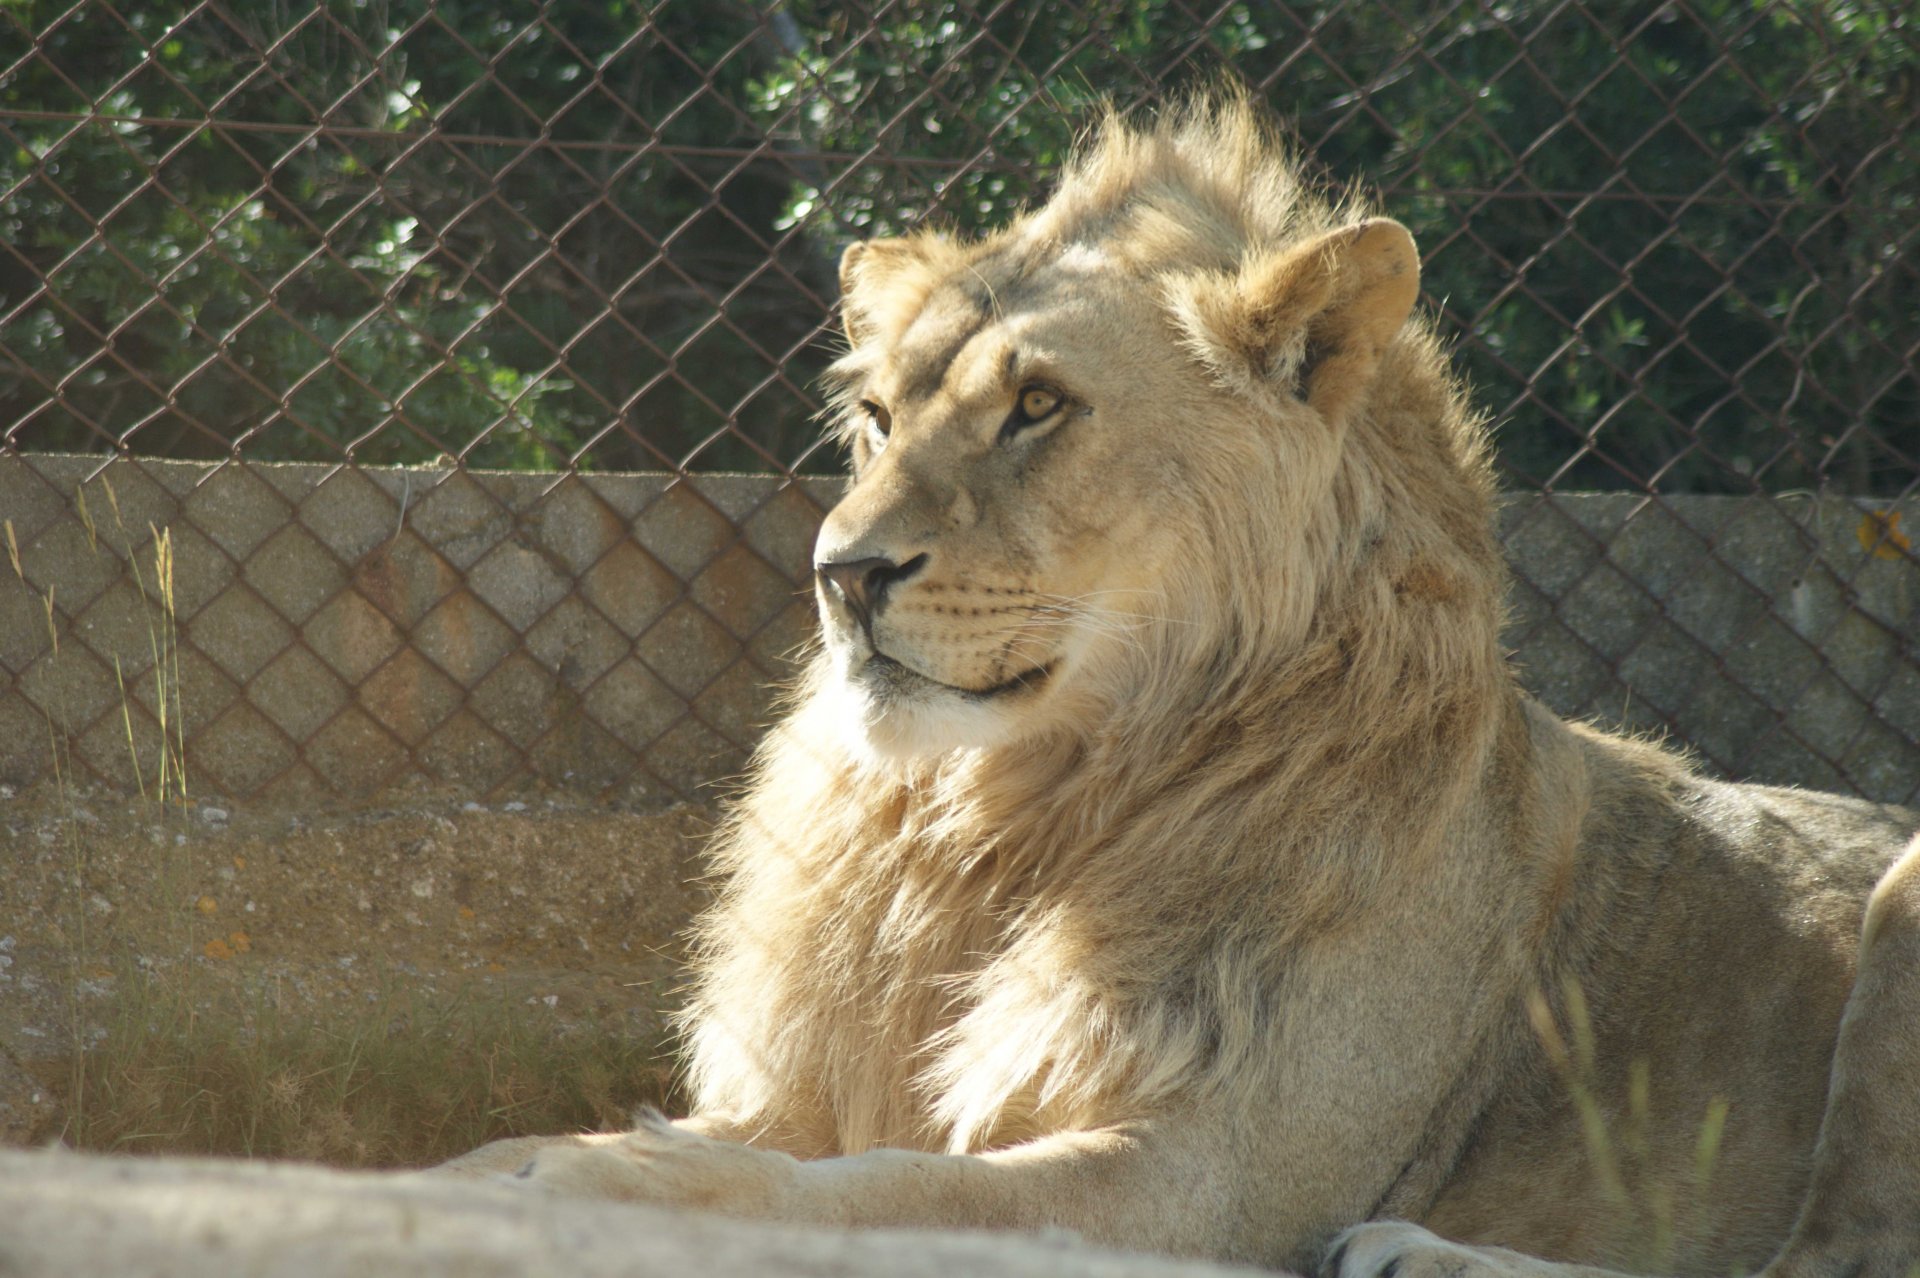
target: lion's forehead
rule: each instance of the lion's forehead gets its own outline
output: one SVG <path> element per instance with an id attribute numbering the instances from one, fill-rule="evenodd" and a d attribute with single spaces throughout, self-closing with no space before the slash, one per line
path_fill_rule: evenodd
<path id="1" fill-rule="evenodd" d="M 925 304 L 895 339 L 886 343 L 875 381 L 896 403 L 913 404 L 944 398 L 955 401 L 990 400 L 1010 392 L 1027 376 L 1105 378 L 1120 370 L 1104 369 L 1106 349 L 1095 336 L 1110 333 L 1118 310 L 1127 302 L 1104 287 L 1063 283 L 1068 275 L 1088 270 L 1087 257 L 1099 255 L 1096 247 L 1079 245 L 1069 269 L 1021 275 L 1001 271 L 947 280 L 927 291 Z"/>
<path id="2" fill-rule="evenodd" d="M 883 368 L 894 398 L 902 404 L 924 403 L 942 395 L 977 394 L 998 382 L 1012 338 L 1003 319 L 975 300 L 964 288 L 940 289 L 897 341 L 890 345 Z"/>

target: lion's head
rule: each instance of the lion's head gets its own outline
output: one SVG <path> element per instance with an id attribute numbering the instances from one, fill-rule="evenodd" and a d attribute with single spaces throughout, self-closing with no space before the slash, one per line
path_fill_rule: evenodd
<path id="1" fill-rule="evenodd" d="M 1266 1020 L 1243 995 L 1285 968 L 1293 939 L 1319 932 L 1430 852 L 1477 793 L 1498 741 L 1525 732 L 1498 640 L 1502 559 L 1493 536 L 1483 432 L 1418 316 L 1416 250 L 1403 227 L 1312 193 L 1256 108 L 1232 96 L 1182 107 L 1147 128 L 1111 119 L 1067 169 L 1048 204 L 977 242 L 929 234 L 856 246 L 843 262 L 849 352 L 833 369 L 836 422 L 853 455 L 854 483 L 821 529 L 815 558 L 826 639 L 792 715 L 771 730 L 712 856 L 727 887 L 703 935 L 691 1011 L 693 1076 L 704 1105 L 822 1152 L 892 1144 L 978 1149 L 1147 1109 L 1168 1088 L 1256 1077 Z"/>
<path id="2" fill-rule="evenodd" d="M 1049 203 L 978 242 L 929 233 L 852 245 L 841 263 L 847 353 L 832 369 L 838 430 L 852 452 L 853 485 L 822 527 L 814 553 L 832 690 L 852 706 L 863 748 L 882 757 L 914 757 L 1096 723 L 1151 682 L 1231 676 L 1235 650 L 1278 652 L 1299 644 L 1326 605 L 1325 589 L 1367 547 L 1352 543 L 1391 495 L 1366 457 L 1391 441 L 1354 442 L 1388 417 L 1462 421 L 1433 344 L 1409 317 L 1419 289 L 1415 243 L 1399 223 L 1333 205 L 1304 188 L 1256 108 L 1235 99 L 1190 107 L 1145 130 L 1111 119 L 1065 174 Z M 1442 449 L 1464 472 L 1476 469 L 1470 429 Z"/>

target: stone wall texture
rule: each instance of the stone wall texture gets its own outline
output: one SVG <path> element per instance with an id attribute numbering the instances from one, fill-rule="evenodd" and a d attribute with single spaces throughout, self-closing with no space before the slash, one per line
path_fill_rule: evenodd
<path id="1" fill-rule="evenodd" d="M 0 455 L 0 517 L 8 526 L 10 567 L 0 571 L 0 785 L 21 787 L 55 779 L 132 793 L 160 779 L 163 725 L 194 797 L 326 808 L 418 791 L 494 800 L 537 790 L 641 802 L 710 798 L 712 782 L 737 774 L 813 624 L 807 584 L 811 539 L 839 481 L 771 476 L 538 474 Z M 1561 713 L 1669 735 L 1724 774 L 1911 802 L 1920 792 L 1920 566 L 1909 540 L 1920 506 L 1827 496 L 1725 497 L 1524 494 L 1504 504 L 1501 526 L 1515 574 L 1508 637 L 1525 684 Z M 170 590 L 158 570 L 162 540 L 171 554 Z"/>

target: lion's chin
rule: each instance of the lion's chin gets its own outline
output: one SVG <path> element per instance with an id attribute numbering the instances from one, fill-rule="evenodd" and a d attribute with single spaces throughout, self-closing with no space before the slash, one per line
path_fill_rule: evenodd
<path id="1" fill-rule="evenodd" d="M 941 755 L 955 750 L 988 748 L 1006 743 L 1029 721 L 1033 699 L 1043 693 L 1055 669 L 1046 666 L 989 689 L 971 690 L 953 687 L 919 674 L 881 655 L 840 660 L 828 692 L 836 703 L 833 716 L 851 749 L 871 761 L 903 762 Z"/>

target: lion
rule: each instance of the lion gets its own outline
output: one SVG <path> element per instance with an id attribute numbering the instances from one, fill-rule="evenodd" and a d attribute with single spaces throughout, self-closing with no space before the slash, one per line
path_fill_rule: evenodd
<path id="1" fill-rule="evenodd" d="M 1215 91 L 1144 123 L 1111 115 L 1079 149 L 1047 202 L 981 239 L 928 232 L 852 245 L 841 264 L 846 352 L 830 369 L 832 414 L 853 473 L 814 550 L 822 640 L 711 853 L 725 886 L 698 928 L 685 1026 L 693 1116 L 620 1133 L 498 1142 L 449 1166 L 571 1192 L 842 1226 L 1064 1228 L 1100 1245 L 1366 1278 L 1657 1270 L 1675 1274 L 1906 1275 L 1920 1251 L 1920 813 L 1850 799 L 1710 780 L 1666 748 L 1560 720 L 1522 691 L 1499 643 L 1506 569 L 1493 529 L 1488 433 L 1417 305 L 1419 258 L 1409 231 L 1358 201 L 1321 193 L 1246 95 Z"/>

